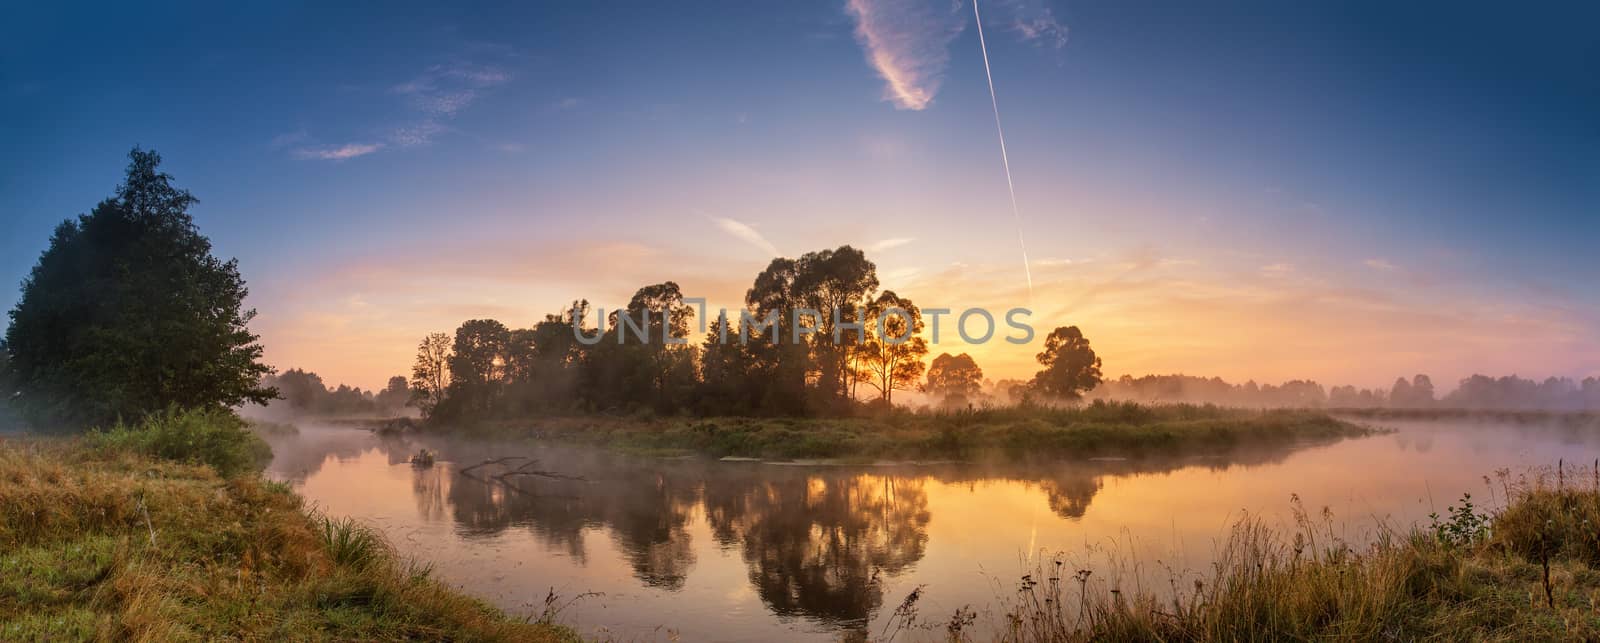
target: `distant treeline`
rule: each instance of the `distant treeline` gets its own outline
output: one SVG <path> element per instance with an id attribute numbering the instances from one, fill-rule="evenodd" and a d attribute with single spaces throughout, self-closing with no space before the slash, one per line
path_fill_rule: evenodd
<path id="1" fill-rule="evenodd" d="M 608 312 L 603 332 L 585 321 L 591 314 L 589 303 L 581 300 L 528 328 L 513 328 L 493 319 L 468 320 L 451 335 L 434 332 L 420 342 L 410 382 L 411 400 L 428 418 L 443 421 L 572 412 L 650 412 L 668 414 L 795 416 L 839 416 L 891 405 L 896 391 L 922 390 L 950 404 L 965 404 L 982 390 L 983 373 L 968 355 L 939 355 L 929 368 L 922 312 L 910 299 L 880 288 L 874 264 L 858 249 L 844 246 L 805 254 L 798 259 L 776 258 L 756 277 L 744 300 L 754 324 L 738 313 L 719 315 L 700 338 L 694 336 L 695 307 L 686 304 L 679 286 L 671 281 L 639 288 L 624 309 Z M 1074 399 L 1100 382 L 1100 361 L 1077 327 L 1060 327 L 1046 335 L 1038 374 L 1024 386 L 1030 399 Z M 797 325 L 811 333 L 796 336 Z"/>
<path id="2" fill-rule="evenodd" d="M 1392 408 L 1441 408 L 1519 410 L 1600 410 L 1600 378 L 1588 377 L 1580 381 L 1565 377 L 1552 377 L 1539 381 L 1514 376 L 1494 377 L 1476 375 L 1460 380 L 1453 391 L 1440 395 L 1429 376 L 1420 374 L 1408 379 L 1400 377 L 1388 390 L 1340 386 L 1327 389 L 1313 380 L 1293 380 L 1277 385 L 1256 383 L 1232 384 L 1221 379 L 1182 375 L 1150 375 L 1136 378 L 1128 375 L 1104 383 L 1089 393 L 1090 398 L 1129 400 L 1147 402 L 1184 402 L 1266 407 Z"/>
<path id="3" fill-rule="evenodd" d="M 269 411 L 287 411 L 289 415 L 358 416 L 392 416 L 406 413 L 411 394 L 406 378 L 399 376 L 390 378 L 385 388 L 378 391 L 368 391 L 342 384 L 331 388 L 315 373 L 296 368 L 263 378 L 262 387 L 276 388 L 281 398 L 268 404 Z"/>

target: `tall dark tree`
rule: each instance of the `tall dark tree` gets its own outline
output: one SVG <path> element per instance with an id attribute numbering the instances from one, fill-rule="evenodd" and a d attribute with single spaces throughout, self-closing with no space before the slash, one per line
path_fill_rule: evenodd
<path id="1" fill-rule="evenodd" d="M 794 311 L 806 305 L 796 289 L 797 267 L 795 260 L 775 257 L 758 276 L 746 295 L 746 303 L 758 326 L 770 318 L 774 322 L 771 328 L 757 328 L 741 323 L 740 336 L 746 338 L 751 370 L 747 375 L 759 386 L 751 386 L 746 389 L 757 397 L 751 405 L 769 414 L 802 414 L 805 410 L 805 392 L 807 373 L 812 370 L 809 347 L 792 341 Z"/>
<path id="2" fill-rule="evenodd" d="M 751 365 L 747 346 L 739 344 L 736 331 L 724 312 L 713 323 L 709 329 L 700 356 L 701 383 L 697 411 L 709 414 L 749 413 L 752 409 L 747 389 L 752 380 L 750 376 Z"/>
<path id="3" fill-rule="evenodd" d="M 449 364 L 451 382 L 448 390 L 447 401 L 451 404 L 450 411 L 457 414 L 480 416 L 492 411 L 505 382 L 506 358 L 510 343 L 510 330 L 500 322 L 489 318 L 465 321 L 456 331 Z"/>
<path id="4" fill-rule="evenodd" d="M 584 319 L 588 314 L 589 304 L 587 300 L 576 300 L 565 310 L 555 314 L 549 314 L 531 330 L 535 360 L 530 385 L 526 389 L 536 400 L 534 405 L 546 409 L 575 409 L 580 401 L 578 385 L 580 372 L 587 355 L 587 346 L 578 341 L 576 332 L 592 333 L 583 329 Z"/>
<path id="5" fill-rule="evenodd" d="M 537 362 L 536 334 L 534 329 L 510 329 L 504 359 L 504 378 L 509 383 L 521 384 L 531 382 L 535 377 Z"/>
<path id="6" fill-rule="evenodd" d="M 260 380 L 273 370 L 260 362 L 262 348 L 248 326 L 256 313 L 243 307 L 247 291 L 235 260 L 223 261 L 213 256 L 210 241 L 198 231 L 188 210 L 198 201 L 187 191 L 172 186 L 172 177 L 159 169 L 161 158 L 156 152 L 132 149 L 124 183 L 89 213 L 61 223 L 29 276 L 25 279 L 4 340 L 17 390 L 17 404 L 35 423 L 81 427 L 139 418 L 168 406 L 197 407 L 266 403 L 277 395 Z"/>
<path id="7" fill-rule="evenodd" d="M 806 307 L 819 312 L 815 322 L 816 332 L 812 337 L 812 354 L 818 371 L 817 386 L 823 400 L 829 402 L 847 399 L 849 373 L 847 365 L 852 347 L 862 341 L 864 335 L 854 330 L 841 330 L 838 338 L 833 337 L 836 324 L 859 322 L 867 298 L 879 287 L 875 266 L 861 251 L 847 245 L 835 249 L 806 253 L 795 264 L 794 290 Z"/>
<path id="8" fill-rule="evenodd" d="M 593 371 L 590 381 L 594 386 L 588 392 L 601 407 L 652 407 L 659 411 L 673 410 L 685 403 L 696 381 L 695 349 L 688 344 L 687 336 L 694 317 L 694 309 L 684 303 L 680 288 L 676 283 L 669 281 L 640 288 L 634 295 L 625 310 L 612 313 L 607 335 L 595 348 L 589 365 Z"/>
<path id="9" fill-rule="evenodd" d="M 15 391 L 15 385 L 10 362 L 10 356 L 8 352 L 4 350 L 0 350 L 0 407 L 4 407 L 8 405 Z M 3 348 L 3 340 L 0 340 L 0 348 Z"/>
<path id="10" fill-rule="evenodd" d="M 1060 398 L 1075 400 L 1081 397 L 1082 392 L 1092 389 L 1102 381 L 1101 362 L 1077 326 L 1057 327 L 1045 340 L 1044 350 L 1035 357 L 1044 369 L 1036 373 L 1033 382 L 1033 387 L 1048 395 Z"/>

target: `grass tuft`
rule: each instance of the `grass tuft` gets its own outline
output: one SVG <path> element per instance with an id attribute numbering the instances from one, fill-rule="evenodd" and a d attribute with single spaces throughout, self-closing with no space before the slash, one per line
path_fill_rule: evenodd
<path id="1" fill-rule="evenodd" d="M 340 519 L 318 516 L 315 520 L 321 544 L 335 563 L 342 566 L 360 570 L 366 569 L 393 556 L 384 541 L 375 531 L 348 518 Z"/>

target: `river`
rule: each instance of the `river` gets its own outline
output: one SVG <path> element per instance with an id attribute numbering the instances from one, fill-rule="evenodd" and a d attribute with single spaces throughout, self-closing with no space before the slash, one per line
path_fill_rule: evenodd
<path id="1" fill-rule="evenodd" d="M 1293 528 L 1297 507 L 1335 535 L 1359 546 L 1384 524 L 1405 529 L 1470 493 L 1480 507 L 1496 507 L 1501 498 L 1497 469 L 1518 475 L 1535 467 L 1591 461 L 1600 454 L 1600 435 L 1561 427 L 1453 421 L 1449 422 L 1380 422 L 1394 433 L 1280 450 L 1203 455 L 1180 459 L 1063 461 L 1044 465 L 917 464 L 842 466 L 629 457 L 594 449 L 460 440 L 428 434 L 384 438 L 362 429 L 302 422 L 299 435 L 270 438 L 276 454 L 267 475 L 291 482 L 310 504 L 330 515 L 355 518 L 380 529 L 402 554 L 433 565 L 437 578 L 517 614 L 542 614 L 553 589 L 558 619 L 582 632 L 632 640 L 835 640 L 880 635 L 907 594 L 921 587 L 917 608 L 926 623 L 945 621 L 958 607 L 976 611 L 978 631 L 1003 623 L 1004 600 L 1037 562 L 1060 556 L 1071 569 L 1094 569 L 1098 581 L 1126 591 L 1159 591 L 1204 572 L 1231 525 L 1247 513 L 1277 527 Z M 441 454 L 434 467 L 413 467 L 408 458 L 423 447 Z"/>

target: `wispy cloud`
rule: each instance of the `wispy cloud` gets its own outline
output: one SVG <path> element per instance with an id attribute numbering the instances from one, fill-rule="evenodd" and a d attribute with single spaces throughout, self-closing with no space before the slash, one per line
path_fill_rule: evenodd
<path id="1" fill-rule="evenodd" d="M 293 151 L 293 157 L 302 160 L 346 160 L 374 153 L 384 148 L 384 143 L 348 143 L 336 146 L 304 147 L 298 148 Z"/>
<path id="2" fill-rule="evenodd" d="M 389 140 L 397 146 L 406 147 L 424 145 L 431 142 L 434 137 L 448 129 L 447 127 L 433 120 L 425 120 L 418 123 L 398 128 L 390 134 Z"/>
<path id="3" fill-rule="evenodd" d="M 869 246 L 869 249 L 875 251 L 884 251 L 906 245 L 914 241 L 914 238 L 892 238 L 879 241 Z"/>
<path id="4" fill-rule="evenodd" d="M 966 27 L 971 8 L 963 0 L 848 0 L 845 10 L 855 23 L 856 40 L 864 50 L 867 61 L 885 82 L 884 97 L 898 109 L 923 110 L 931 104 L 939 90 L 950 58 L 949 45 Z M 998 0 L 1010 14 L 1010 30 L 1021 40 L 1042 48 L 1061 50 L 1068 42 L 1068 29 L 1043 0 Z"/>
<path id="5" fill-rule="evenodd" d="M 277 137 L 272 143 L 273 150 L 293 147 L 289 154 L 297 160 L 344 160 L 368 155 L 385 149 L 404 148 L 426 145 L 439 135 L 451 130 L 448 122 L 492 89 L 507 83 L 513 78 L 510 73 L 495 66 L 458 61 L 447 64 L 432 65 L 410 80 L 390 87 L 389 93 L 404 98 L 412 111 L 411 122 L 394 128 L 380 138 L 385 142 L 349 143 L 338 145 L 321 145 L 304 130 Z"/>
<path id="6" fill-rule="evenodd" d="M 458 62 L 453 64 L 431 66 L 417 77 L 393 87 L 391 91 L 408 97 L 416 109 L 435 116 L 450 117 L 474 103 L 484 91 L 508 83 L 511 77 L 510 73 L 495 67 Z"/>
<path id="7" fill-rule="evenodd" d="M 755 229 L 749 225 L 736 220 L 725 218 L 713 218 L 714 223 L 723 231 L 767 253 L 769 257 L 776 257 L 781 255 L 777 248 Z"/>
<path id="8" fill-rule="evenodd" d="M 865 51 L 867 60 L 886 83 L 884 97 L 900 109 L 923 110 L 930 104 L 938 90 L 949 58 L 948 45 L 967 24 L 960 3 L 947 0 L 849 0 L 846 11 L 856 22 L 855 36 Z"/>
<path id="9" fill-rule="evenodd" d="M 1386 272 L 1395 270 L 1396 266 L 1387 260 L 1376 258 L 1364 260 L 1364 265 L 1372 269 Z"/>
<path id="10" fill-rule="evenodd" d="M 1023 41 L 1032 43 L 1037 46 L 1058 49 L 1064 48 L 1068 40 L 1068 28 L 1058 21 L 1050 7 L 1037 0 L 1015 0 L 1009 4 L 1013 14 L 1012 28 Z"/>
<path id="11" fill-rule="evenodd" d="M 1286 263 L 1277 263 L 1263 266 L 1259 269 L 1263 275 L 1273 277 L 1286 275 L 1294 271 L 1294 265 Z"/>

